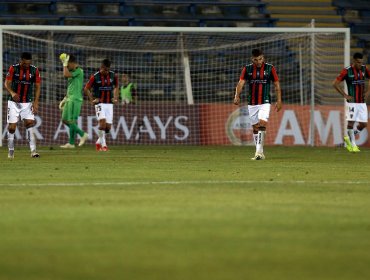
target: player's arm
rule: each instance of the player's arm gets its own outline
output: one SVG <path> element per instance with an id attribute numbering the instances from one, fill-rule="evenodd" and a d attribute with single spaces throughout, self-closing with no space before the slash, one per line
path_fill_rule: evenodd
<path id="1" fill-rule="evenodd" d="M 274 83 L 274 85 L 277 101 L 275 105 L 275 108 L 278 113 L 280 111 L 282 107 L 281 90 L 279 79 L 277 73 L 277 72 L 274 66 L 273 65 L 271 73 L 272 75 L 272 79 Z"/>
<path id="2" fill-rule="evenodd" d="M 72 75 L 68 69 L 69 55 L 65 53 L 62 53 L 59 57 L 59 58 L 61 61 L 63 65 L 63 73 L 64 77 L 68 78 L 72 77 Z"/>
<path id="3" fill-rule="evenodd" d="M 4 85 L 6 89 L 12 97 L 13 101 L 18 102 L 20 101 L 20 97 L 19 94 L 18 94 L 12 90 L 12 85 L 11 87 L 12 82 L 12 78 L 14 70 L 13 66 L 11 66 L 7 74 L 6 80 L 4 84 Z"/>
<path id="4" fill-rule="evenodd" d="M 12 97 L 12 98 L 14 102 L 18 102 L 20 101 L 20 97 L 19 94 L 18 94 L 12 90 L 11 83 L 13 82 L 10 80 L 6 80 L 4 85 L 7 90 Z"/>
<path id="5" fill-rule="evenodd" d="M 113 96 L 113 103 L 116 104 L 118 103 L 119 97 L 119 87 L 118 76 L 119 75 L 115 74 L 114 79 L 114 83 L 115 87 L 114 85 Z"/>
<path id="6" fill-rule="evenodd" d="M 84 94 L 87 95 L 90 102 L 90 103 L 94 105 L 99 103 L 99 99 L 98 98 L 94 98 L 91 91 L 92 86 L 94 82 L 94 77 L 93 74 L 86 85 L 85 84 L 84 90 Z"/>
<path id="7" fill-rule="evenodd" d="M 275 107 L 277 112 L 279 112 L 281 110 L 282 106 L 282 99 L 281 95 L 282 97 L 280 83 L 277 79 L 277 81 L 274 81 L 274 86 L 277 99 L 277 101 Z"/>
<path id="8" fill-rule="evenodd" d="M 239 105 L 240 101 L 240 96 L 245 83 L 245 80 L 240 79 L 236 87 L 234 99 L 234 101 L 233 101 L 235 105 Z"/>
<path id="9" fill-rule="evenodd" d="M 351 101 L 353 98 L 351 96 L 347 95 L 343 89 L 340 85 L 342 81 L 337 78 L 332 82 L 333 87 L 335 88 L 337 92 L 341 94 L 347 101 Z"/>
<path id="10" fill-rule="evenodd" d="M 66 78 L 71 78 L 72 76 L 72 74 L 69 70 L 67 66 L 63 66 L 63 76 Z"/>
<path id="11" fill-rule="evenodd" d="M 91 89 L 87 84 L 84 88 L 84 94 L 87 95 L 88 99 L 89 99 L 90 103 L 95 104 L 94 102 L 94 98 L 91 92 Z"/>
<path id="12" fill-rule="evenodd" d="M 366 72 L 365 74 L 368 79 L 367 89 L 365 93 L 365 103 L 368 98 L 369 98 L 370 94 L 370 71 L 366 66 L 365 70 Z"/>
<path id="13" fill-rule="evenodd" d="M 39 100 L 41 91 L 41 87 L 40 82 L 36 82 L 35 85 L 35 95 L 32 107 L 33 113 L 37 113 L 38 112 Z"/>

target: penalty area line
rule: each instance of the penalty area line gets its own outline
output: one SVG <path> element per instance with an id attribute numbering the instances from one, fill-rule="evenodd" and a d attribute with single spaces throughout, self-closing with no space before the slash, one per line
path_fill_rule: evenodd
<path id="1" fill-rule="evenodd" d="M 288 184 L 311 185 L 322 184 L 326 185 L 330 184 L 341 185 L 361 185 L 363 184 L 370 185 L 370 181 L 316 181 L 294 180 L 261 180 L 218 180 L 196 180 L 192 181 L 142 181 L 120 182 L 65 182 L 43 183 L 0 183 L 0 186 L 29 187 L 28 186 L 32 187 L 37 186 L 41 187 L 54 186 L 110 186 L 124 186 L 147 185 L 181 185 L 202 184 L 213 185 L 228 184 L 232 185 L 233 184 L 239 185 L 244 184 L 248 185 L 251 184 Z"/>

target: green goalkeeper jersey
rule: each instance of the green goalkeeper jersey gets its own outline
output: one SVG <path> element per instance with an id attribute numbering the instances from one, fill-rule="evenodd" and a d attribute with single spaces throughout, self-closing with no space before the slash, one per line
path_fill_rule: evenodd
<path id="1" fill-rule="evenodd" d="M 82 101 L 83 99 L 82 95 L 83 83 L 83 70 L 79 67 L 78 67 L 74 70 L 70 71 L 72 77 L 68 78 L 68 83 L 67 96 L 69 100 L 74 101 Z"/>

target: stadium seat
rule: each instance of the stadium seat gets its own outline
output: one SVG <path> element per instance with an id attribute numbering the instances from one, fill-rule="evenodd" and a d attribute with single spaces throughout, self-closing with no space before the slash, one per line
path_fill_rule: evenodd
<path id="1" fill-rule="evenodd" d="M 0 24 L 35 24 L 39 18 L 40 24 L 79 25 L 110 25 L 143 26 L 151 25 L 164 26 L 188 26 L 192 27 L 201 26 L 274 26 L 276 19 L 270 18 L 265 9 L 266 4 L 258 0 L 232 1 L 210 1 L 176 0 L 172 1 L 166 0 L 107 0 L 103 1 L 91 0 L 40 0 L 32 1 L 21 0 L 17 1 L 0 1 Z"/>

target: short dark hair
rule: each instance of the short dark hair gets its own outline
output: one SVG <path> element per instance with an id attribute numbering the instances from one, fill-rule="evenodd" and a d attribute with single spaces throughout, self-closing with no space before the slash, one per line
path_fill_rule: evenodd
<path id="1" fill-rule="evenodd" d="M 106 58 L 106 60 L 105 58 L 102 62 L 102 65 L 109 68 L 111 65 L 111 61 L 110 60 Z"/>
<path id="2" fill-rule="evenodd" d="M 78 62 L 77 61 L 76 56 L 72 54 L 70 54 L 69 57 L 69 62 L 74 63 Z"/>
<path id="3" fill-rule="evenodd" d="M 21 55 L 21 59 L 30 60 L 32 60 L 32 54 L 28 52 L 23 52 Z"/>
<path id="4" fill-rule="evenodd" d="M 353 56 L 353 59 L 363 59 L 363 54 L 361 53 L 357 53 L 359 52 L 355 53 Z"/>
<path id="5" fill-rule="evenodd" d="M 253 57 L 257 57 L 263 55 L 263 54 L 262 50 L 258 49 L 253 49 L 252 51 L 252 55 Z"/>

